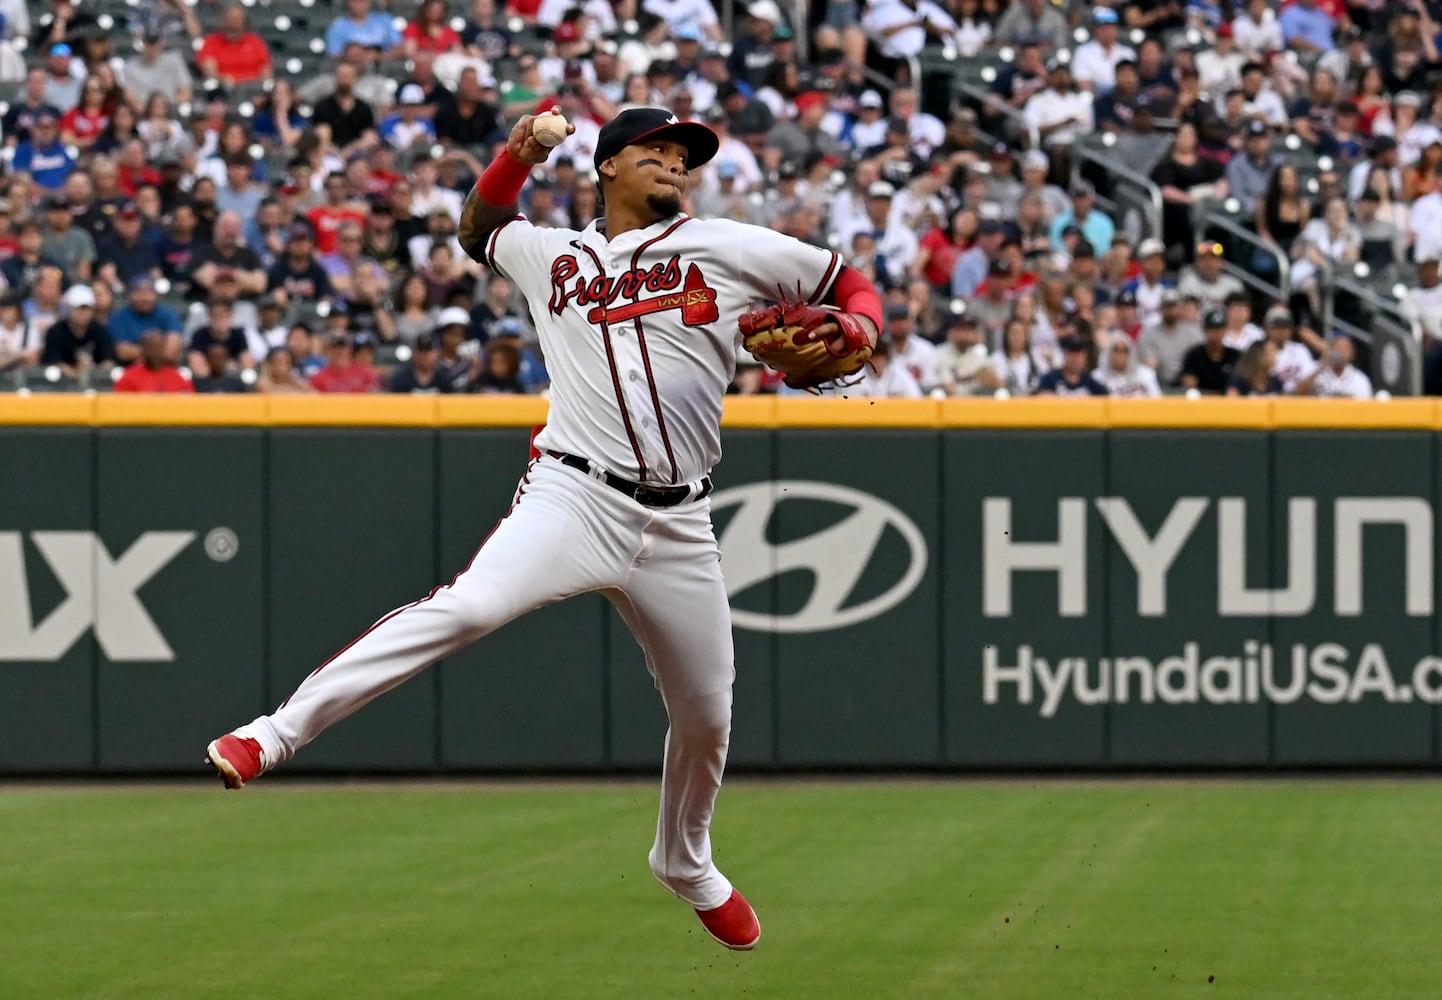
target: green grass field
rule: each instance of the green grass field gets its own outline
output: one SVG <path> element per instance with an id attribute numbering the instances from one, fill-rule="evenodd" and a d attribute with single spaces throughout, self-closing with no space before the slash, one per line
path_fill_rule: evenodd
<path id="1" fill-rule="evenodd" d="M 222 793 L 210 784 L 167 788 L 0 788 L 0 998 L 132 997 L 865 998 L 1442 997 L 1437 876 L 1442 784 L 1407 780 L 1283 781 L 732 782 L 723 792 L 714 831 L 718 861 L 757 906 L 764 937 L 754 954 L 729 954 L 705 936 L 691 912 L 653 883 L 646 866 L 656 795 L 652 783 L 364 786 L 289 784 L 272 779 L 242 793 Z"/>

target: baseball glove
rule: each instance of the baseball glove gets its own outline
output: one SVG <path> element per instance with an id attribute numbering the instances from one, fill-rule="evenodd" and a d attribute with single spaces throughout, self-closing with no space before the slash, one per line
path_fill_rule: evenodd
<path id="1" fill-rule="evenodd" d="M 744 347 L 759 361 L 782 373 L 785 383 L 792 388 L 811 389 L 858 374 L 873 354 L 870 337 L 856 316 L 828 307 L 811 306 L 801 302 L 783 302 L 744 314 L 738 321 Z M 840 331 L 817 337 L 817 330 L 832 324 Z"/>

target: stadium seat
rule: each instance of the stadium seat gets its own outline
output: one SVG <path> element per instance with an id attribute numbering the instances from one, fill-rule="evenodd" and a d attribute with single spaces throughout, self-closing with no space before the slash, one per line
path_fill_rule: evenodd
<path id="1" fill-rule="evenodd" d="M 389 369 L 395 366 L 399 361 L 397 352 L 401 345 L 390 343 L 377 343 L 375 350 L 375 365 L 379 368 Z M 409 356 L 409 350 L 407 350 L 407 356 Z"/>
<path id="2" fill-rule="evenodd" d="M 83 380 L 66 377 L 56 366 L 28 366 L 19 370 L 22 383 L 19 387 L 33 393 L 54 393 L 75 392 L 88 387 L 93 380 L 88 378 Z"/>

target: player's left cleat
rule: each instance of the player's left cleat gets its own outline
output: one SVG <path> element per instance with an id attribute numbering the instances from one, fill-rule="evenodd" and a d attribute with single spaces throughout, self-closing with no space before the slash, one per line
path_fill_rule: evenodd
<path id="1" fill-rule="evenodd" d="M 241 789 L 266 769 L 262 749 L 257 740 L 231 733 L 211 742 L 207 749 L 206 760 L 220 775 L 228 789 Z"/>
<path id="2" fill-rule="evenodd" d="M 696 910 L 697 914 L 708 933 L 726 948 L 733 950 L 752 950 L 760 939 L 759 921 L 753 909 L 741 893 L 733 888 L 730 898 L 720 907 L 710 910 Z"/>

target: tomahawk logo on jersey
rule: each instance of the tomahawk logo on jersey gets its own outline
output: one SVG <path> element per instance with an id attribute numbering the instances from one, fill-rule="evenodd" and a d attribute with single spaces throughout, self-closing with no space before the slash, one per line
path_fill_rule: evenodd
<path id="1" fill-rule="evenodd" d="M 575 255 L 566 255 L 556 259 L 551 272 L 552 294 L 548 306 L 553 314 L 560 315 L 573 300 L 580 305 L 597 304 L 587 312 L 587 321 L 615 323 L 650 313 L 671 309 L 681 309 L 683 322 L 689 327 L 717 321 L 716 291 L 708 285 L 699 267 L 694 263 L 687 266 L 682 293 L 639 298 L 641 291 L 656 293 L 670 291 L 682 285 L 679 255 L 674 255 L 664 265 L 659 263 L 644 271 L 630 270 L 613 278 L 598 275 L 588 283 L 580 274 L 580 266 Z M 611 309 L 617 300 L 628 298 L 636 301 Z"/>

